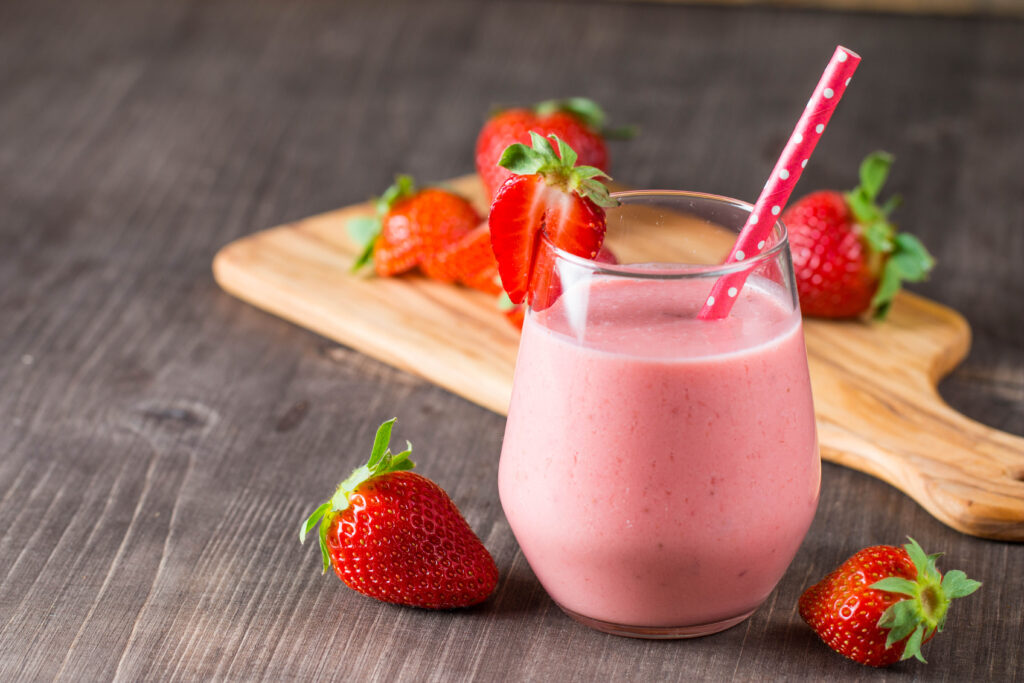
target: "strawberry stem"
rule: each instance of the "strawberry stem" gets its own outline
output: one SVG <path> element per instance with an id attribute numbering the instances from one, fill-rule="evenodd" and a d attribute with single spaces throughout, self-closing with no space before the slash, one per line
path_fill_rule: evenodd
<path id="1" fill-rule="evenodd" d="M 935 562 L 940 555 L 927 555 L 914 539 L 908 537 L 909 543 L 903 545 L 917 572 L 916 581 L 897 577 L 888 577 L 872 584 L 871 589 L 901 594 L 905 597 L 892 605 L 882 614 L 877 623 L 878 627 L 889 630 L 886 642 L 886 649 L 905 639 L 906 643 L 901 659 L 916 658 L 922 662 L 926 661 L 920 651 L 921 645 L 936 631 L 942 632 L 951 599 L 967 596 L 980 588 L 981 583 L 967 578 L 961 570 L 951 570 L 944 578 L 937 568 Z"/>
<path id="2" fill-rule="evenodd" d="M 381 232 L 384 218 L 397 202 L 405 198 L 413 196 L 417 190 L 414 179 L 410 176 L 405 174 L 400 174 L 395 177 L 395 182 L 384 191 L 381 196 L 372 200 L 375 211 L 374 215 L 354 217 L 346 223 L 346 229 L 351 239 L 363 248 L 351 267 L 350 272 L 357 272 L 372 261 L 376 242 Z"/>
<path id="3" fill-rule="evenodd" d="M 934 623 L 936 627 L 940 618 L 936 618 L 936 613 L 943 601 L 943 596 L 939 594 L 942 588 L 937 588 L 933 586 L 929 586 L 921 592 L 920 597 L 923 611 L 927 620 Z M 948 607 L 948 600 L 945 605 Z"/>
<path id="4" fill-rule="evenodd" d="M 302 522 L 299 534 L 300 542 L 304 543 L 308 534 L 319 524 L 318 536 L 323 562 L 323 574 L 331 565 L 326 536 L 332 518 L 349 507 L 349 497 L 356 489 L 371 478 L 393 472 L 413 469 L 415 465 L 409 458 L 413 446 L 407 441 L 405 450 L 397 454 L 391 453 L 389 443 L 392 429 L 397 418 L 393 418 L 381 424 L 377 430 L 369 459 L 366 465 L 356 468 L 337 488 L 331 499 L 317 507 L 311 515 Z"/>
<path id="5" fill-rule="evenodd" d="M 549 116 L 558 112 L 565 112 L 571 114 L 596 131 L 603 131 L 606 121 L 606 115 L 602 108 L 595 101 L 581 97 L 573 97 L 569 98 L 546 100 L 535 105 L 534 110 L 538 116 Z"/>
<path id="6" fill-rule="evenodd" d="M 634 125 L 621 126 L 616 128 L 608 128 L 606 114 L 596 102 L 588 98 L 578 97 L 547 100 L 536 104 L 533 111 L 539 116 L 547 116 L 559 112 L 566 112 L 576 117 L 589 127 L 598 132 L 606 139 L 630 139 L 638 134 L 638 127 Z"/>
<path id="7" fill-rule="evenodd" d="M 877 199 L 888 176 L 894 157 L 887 152 L 877 151 L 866 156 L 859 169 L 860 184 L 844 196 L 871 254 L 872 269 L 879 278 L 879 285 L 870 303 L 876 319 L 883 319 L 887 314 L 893 299 L 904 281 L 917 282 L 925 280 L 934 263 L 934 259 L 920 241 L 912 235 L 899 232 L 888 216 L 902 202 L 898 194 L 891 197 L 880 207 Z"/>
<path id="8" fill-rule="evenodd" d="M 510 144 L 503 152 L 498 162 L 499 165 L 518 175 L 542 175 L 547 184 L 584 197 L 601 207 L 617 207 L 620 203 L 610 196 L 607 188 L 599 179 L 612 179 L 601 170 L 591 166 L 575 166 L 578 156 L 573 149 L 556 135 L 552 134 L 546 138 L 530 130 L 531 147 L 518 143 Z M 551 140 L 558 146 L 557 154 Z"/>

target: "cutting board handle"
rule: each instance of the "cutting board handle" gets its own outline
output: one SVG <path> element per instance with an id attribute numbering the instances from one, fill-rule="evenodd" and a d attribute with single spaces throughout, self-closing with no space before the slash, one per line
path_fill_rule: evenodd
<path id="1" fill-rule="evenodd" d="M 811 374 L 816 378 L 815 397 L 823 458 L 877 476 L 906 493 L 944 523 L 964 533 L 994 539 L 1024 541 L 1024 438 L 1001 432 L 962 415 L 943 400 L 935 387 L 966 355 L 970 344 L 970 329 L 960 314 L 905 292 L 896 301 L 901 308 L 898 319 L 905 322 L 907 334 L 898 326 L 886 330 L 886 352 L 873 351 L 869 342 L 872 324 L 860 323 L 815 330 L 819 337 L 827 334 L 831 343 L 808 349 L 811 365 L 833 363 L 838 354 L 843 356 L 842 367 Z M 928 335 L 925 319 L 938 321 Z M 826 347 L 830 354 L 814 353 Z"/>
<path id="2" fill-rule="evenodd" d="M 1024 439 L 997 431 L 965 417 L 948 406 L 936 395 L 934 400 L 909 402 L 894 400 L 887 402 L 894 418 L 890 421 L 893 431 L 882 443 L 869 441 L 837 424 L 818 419 L 823 442 L 830 444 L 821 451 L 825 459 L 860 470 L 882 479 L 903 491 L 943 522 L 964 533 L 990 538 L 1018 541 L 1024 540 Z"/>

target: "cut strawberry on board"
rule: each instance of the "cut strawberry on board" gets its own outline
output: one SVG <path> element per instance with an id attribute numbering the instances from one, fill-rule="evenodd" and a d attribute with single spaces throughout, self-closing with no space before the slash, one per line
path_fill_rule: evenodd
<path id="1" fill-rule="evenodd" d="M 400 174 L 394 183 L 375 202 L 376 214 L 351 220 L 347 225 L 350 236 L 364 249 L 352 267 L 355 271 L 372 262 L 376 273 L 381 276 L 397 275 L 415 268 L 440 250 L 476 227 L 481 221 L 480 216 L 466 199 L 455 193 L 439 188 L 417 189 L 412 177 Z"/>
<path id="2" fill-rule="evenodd" d="M 498 294 L 502 291 L 498 275 L 498 265 L 491 246 L 489 225 L 485 222 L 425 259 L 421 265 L 421 270 L 430 278 L 446 282 L 457 282 L 469 287 L 493 294 Z"/>
<path id="3" fill-rule="evenodd" d="M 546 277 L 546 273 L 534 273 L 539 241 L 543 233 L 558 248 L 584 258 L 595 258 L 601 249 L 606 229 L 604 208 L 618 205 L 599 178 L 609 178 L 604 172 L 592 166 L 576 166 L 577 154 L 558 136 L 550 136 L 559 150 L 547 139 L 531 131 L 531 148 L 519 143 L 508 146 L 499 163 L 513 173 L 498 190 L 491 207 L 489 221 L 492 245 L 502 284 L 512 303 L 517 304 L 526 301 L 532 277 Z"/>

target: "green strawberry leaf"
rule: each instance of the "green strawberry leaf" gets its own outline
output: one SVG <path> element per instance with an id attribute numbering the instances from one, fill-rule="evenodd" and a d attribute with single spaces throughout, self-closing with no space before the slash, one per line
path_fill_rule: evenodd
<path id="1" fill-rule="evenodd" d="M 873 252 L 884 253 L 889 253 L 894 249 L 893 230 L 892 225 L 884 220 L 875 220 L 866 225 L 862 234 Z"/>
<path id="2" fill-rule="evenodd" d="M 588 126 L 598 131 L 603 129 L 606 119 L 606 115 L 602 108 L 594 101 L 584 97 L 572 97 L 568 98 L 547 100 L 536 105 L 534 109 L 539 116 L 547 116 L 562 111 L 572 114 Z"/>
<path id="3" fill-rule="evenodd" d="M 327 542 L 328 524 L 321 520 L 318 531 L 318 537 L 319 547 L 321 551 L 322 559 L 322 575 L 327 573 L 327 572 L 330 567 L 330 556 Z"/>
<path id="4" fill-rule="evenodd" d="M 637 125 L 630 124 L 613 128 L 606 128 L 601 130 L 603 137 L 607 140 L 629 140 L 635 138 L 640 134 L 641 128 Z"/>
<path id="5" fill-rule="evenodd" d="M 600 178 L 611 179 L 604 171 L 592 166 L 577 166 L 574 170 L 576 174 L 581 181 L 584 180 Z"/>
<path id="6" fill-rule="evenodd" d="M 888 608 L 880 618 L 876 625 L 882 628 L 890 628 L 886 642 L 886 649 L 907 637 L 910 633 L 914 631 L 921 622 L 919 606 L 912 600 L 901 600 Z"/>
<path id="7" fill-rule="evenodd" d="M 869 263 L 881 282 L 873 300 L 876 319 L 886 316 L 890 304 L 903 279 L 903 270 L 898 266 L 887 269 L 882 265 L 886 260 L 877 257 L 890 254 L 897 250 L 896 239 L 896 227 L 889 221 L 889 216 L 901 202 L 899 196 L 893 196 L 880 207 L 876 201 L 889 173 L 894 157 L 887 152 L 877 151 L 868 155 L 860 165 L 859 173 L 860 185 L 844 195 L 870 254 Z"/>
<path id="8" fill-rule="evenodd" d="M 868 155 L 862 162 L 859 169 L 860 187 L 869 201 L 874 203 L 884 184 L 894 159 L 892 155 L 883 151 L 877 151 Z"/>
<path id="9" fill-rule="evenodd" d="M 879 211 L 872 200 L 860 186 L 845 194 L 849 207 L 856 221 L 862 224 L 868 223 L 877 219 Z"/>
<path id="10" fill-rule="evenodd" d="M 859 171 L 860 185 L 844 195 L 850 210 L 860 228 L 862 237 L 871 255 L 877 257 L 868 261 L 878 278 L 879 283 L 871 302 L 875 319 L 882 319 L 886 317 L 894 297 L 905 281 L 915 282 L 924 280 L 934 265 L 934 260 L 919 240 L 911 235 L 897 233 L 896 226 L 890 222 L 889 216 L 902 202 L 898 195 L 891 196 L 881 207 L 877 203 L 878 196 L 889 174 L 894 158 L 890 153 L 877 151 L 868 155 L 861 164 Z"/>
<path id="11" fill-rule="evenodd" d="M 898 266 L 890 259 L 884 268 L 876 291 L 871 301 L 871 306 L 874 310 L 873 317 L 877 320 L 881 320 L 886 317 L 896 294 L 900 290 L 902 280 Z"/>
<path id="12" fill-rule="evenodd" d="M 925 629 L 924 625 L 919 625 L 913 632 L 907 642 L 902 656 L 900 657 L 901 661 L 912 657 L 917 659 L 923 663 L 927 663 L 927 661 L 923 656 L 920 649 L 924 639 Z"/>
<path id="13" fill-rule="evenodd" d="M 541 153 L 521 143 L 515 143 L 505 148 L 497 164 L 518 175 L 531 175 L 539 172 L 547 162 Z"/>
<path id="14" fill-rule="evenodd" d="M 399 174 L 392 185 L 387 188 L 381 196 L 372 200 L 375 212 L 375 216 L 361 216 L 350 219 L 346 224 L 346 229 L 351 239 L 362 248 L 349 271 L 357 272 L 372 262 L 377 239 L 381 231 L 383 218 L 399 200 L 413 195 L 417 190 L 413 179 L 410 175 Z"/>
<path id="15" fill-rule="evenodd" d="M 303 523 L 300 529 L 300 543 L 304 543 L 306 537 L 311 530 L 320 522 L 322 518 L 330 509 L 331 503 L 328 501 L 319 506 Z"/>
<path id="16" fill-rule="evenodd" d="M 498 309 L 502 311 L 509 311 L 516 308 L 517 304 L 513 303 L 508 294 L 503 290 L 498 297 L 497 302 Z"/>
<path id="17" fill-rule="evenodd" d="M 319 524 L 318 536 L 323 565 L 322 572 L 325 574 L 330 564 L 329 554 L 326 541 L 326 535 L 328 524 L 323 518 L 332 510 L 332 501 L 327 501 L 319 506 L 303 523 L 300 529 L 300 543 L 304 543 L 309 532 Z"/>
<path id="18" fill-rule="evenodd" d="M 901 600 L 894 603 L 887 608 L 880 617 L 877 623 L 878 627 L 889 628 L 893 628 L 896 624 L 901 623 L 911 616 L 913 610 L 911 601 Z"/>
<path id="19" fill-rule="evenodd" d="M 611 197 L 607 188 L 603 183 L 591 178 L 583 181 L 580 185 L 580 193 L 585 197 L 589 199 L 595 204 L 603 208 L 611 208 L 619 205 L 619 201 L 615 198 Z"/>
<path id="20" fill-rule="evenodd" d="M 504 150 L 499 161 L 499 165 L 519 175 L 542 174 L 549 185 L 559 187 L 568 192 L 575 192 L 602 207 L 611 207 L 618 206 L 619 202 L 611 197 L 606 187 L 598 178 L 611 179 L 603 171 L 591 166 L 574 166 L 578 158 L 574 150 L 556 135 L 552 134 L 546 138 L 530 130 L 531 148 L 516 142 Z M 560 151 L 556 155 L 552 140 Z"/>
<path id="21" fill-rule="evenodd" d="M 896 248 L 892 257 L 900 259 L 900 267 L 905 280 L 917 282 L 925 280 L 929 272 L 935 265 L 935 260 L 918 238 L 911 234 L 905 233 L 899 233 L 895 239 Z"/>
<path id="22" fill-rule="evenodd" d="M 381 214 L 373 216 L 359 216 L 349 219 L 345 226 L 349 238 L 362 248 L 355 258 L 349 271 L 356 272 L 368 265 L 374 260 L 374 251 L 377 246 L 377 240 L 381 232 Z"/>
<path id="23" fill-rule="evenodd" d="M 908 536 L 908 542 L 902 546 L 913 563 L 917 572 L 919 578 L 929 576 L 929 572 L 938 572 L 934 568 L 934 563 L 930 561 L 927 555 L 918 543 L 913 538 Z"/>
<path id="24" fill-rule="evenodd" d="M 550 140 L 534 131 L 529 131 L 532 148 L 535 152 L 541 154 L 548 164 L 555 163 L 556 159 L 561 160 L 561 157 L 555 154 L 555 149 Z M 553 134 L 549 137 L 560 145 L 564 144 L 560 140 L 556 135 Z M 563 161 L 562 165 L 566 165 Z"/>
<path id="25" fill-rule="evenodd" d="M 412 447 L 411 443 L 407 441 L 407 448 L 400 453 L 392 455 L 390 464 L 388 468 L 389 472 L 403 471 L 411 469 L 415 466 L 409 458 L 412 451 Z"/>
<path id="26" fill-rule="evenodd" d="M 369 459 L 366 464 L 355 469 L 339 486 L 330 500 L 320 505 L 302 524 L 300 530 L 300 543 L 304 541 L 313 528 L 319 525 L 319 541 L 323 562 L 323 570 L 325 574 L 330 565 L 330 559 L 327 543 L 327 533 L 332 513 L 341 512 L 348 508 L 350 494 L 366 481 L 375 476 L 414 469 L 415 465 L 409 458 L 413 447 L 407 440 L 406 449 L 396 455 L 391 453 L 389 446 L 390 437 L 396 417 L 384 422 L 378 427 Z"/>
<path id="27" fill-rule="evenodd" d="M 377 238 L 381 230 L 381 217 L 377 216 L 361 216 L 350 219 L 346 224 L 346 229 L 351 239 L 362 248 L 349 272 L 357 272 L 372 261 Z"/>
<path id="28" fill-rule="evenodd" d="M 908 537 L 909 542 L 902 547 L 915 567 L 916 579 L 912 580 L 894 576 L 885 578 L 872 584 L 869 588 L 902 594 L 906 596 L 890 606 L 877 621 L 878 628 L 887 629 L 886 649 L 905 640 L 903 659 L 914 657 L 925 662 L 920 650 L 923 642 L 929 638 L 933 632 L 943 630 L 951 600 L 971 594 L 980 587 L 980 583 L 967 578 L 962 571 L 952 570 L 943 577 L 934 563 L 941 554 L 928 555 L 914 539 Z"/>
<path id="29" fill-rule="evenodd" d="M 380 425 L 375 435 L 375 438 L 367 466 L 372 472 L 379 465 L 388 449 L 391 434 L 396 418 L 391 418 Z"/>
<path id="30" fill-rule="evenodd" d="M 884 265 L 878 288 L 873 296 L 871 304 L 875 311 L 874 317 L 879 320 L 885 317 L 893 299 L 904 281 L 917 282 L 925 280 L 936 262 L 921 242 L 915 236 L 905 233 L 900 233 L 894 237 L 894 248 Z"/>
<path id="31" fill-rule="evenodd" d="M 353 264 L 349 271 L 354 273 L 360 270 L 372 262 L 376 244 L 376 240 L 372 240 L 365 245 L 362 250 L 353 263 Z"/>
<path id="32" fill-rule="evenodd" d="M 893 195 L 881 206 L 880 210 L 883 215 L 888 216 L 897 208 L 902 204 L 902 196 L 897 194 L 898 195 Z"/>
<path id="33" fill-rule="evenodd" d="M 570 113 L 590 128 L 599 133 L 604 139 L 624 140 L 631 139 L 639 133 L 639 126 L 629 125 L 610 128 L 606 125 L 607 115 L 599 105 L 591 99 L 580 97 L 569 98 L 548 100 L 537 104 L 534 108 L 535 113 L 540 116 L 547 116 L 560 111 Z"/>
<path id="34" fill-rule="evenodd" d="M 359 245 L 364 247 L 375 239 L 380 234 L 381 223 L 379 218 L 375 216 L 361 216 L 350 219 L 346 224 L 346 229 L 349 236 L 353 241 Z"/>
<path id="35" fill-rule="evenodd" d="M 868 587 L 872 589 L 903 594 L 913 596 L 917 594 L 918 587 L 916 583 L 907 579 L 896 577 L 888 577 L 872 584 Z"/>
<path id="36" fill-rule="evenodd" d="M 981 582 L 967 578 L 965 573 L 960 570 L 950 570 L 944 577 L 941 584 L 943 591 L 949 599 L 964 597 L 973 593 L 981 587 Z"/>
<path id="37" fill-rule="evenodd" d="M 378 212 L 382 217 L 399 201 L 416 193 L 417 189 L 414 181 L 411 176 L 404 174 L 399 174 L 392 185 L 388 187 L 377 201 L 377 208 Z"/>
<path id="38" fill-rule="evenodd" d="M 554 137 L 557 144 L 558 154 L 565 166 L 574 167 L 578 159 L 577 153 L 566 143 L 560 138 Z"/>
<path id="39" fill-rule="evenodd" d="M 896 264 L 902 280 L 914 282 L 924 280 L 931 265 L 928 261 L 915 254 L 904 252 L 897 252 L 892 255 L 890 260 Z"/>

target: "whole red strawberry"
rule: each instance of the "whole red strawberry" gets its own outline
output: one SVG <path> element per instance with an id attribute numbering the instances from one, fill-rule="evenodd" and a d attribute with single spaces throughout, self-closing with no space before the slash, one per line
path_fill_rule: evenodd
<path id="1" fill-rule="evenodd" d="M 454 193 L 438 188 L 417 189 L 412 177 L 400 174 L 395 181 L 376 202 L 376 216 L 353 219 L 348 224 L 348 230 L 353 239 L 365 247 L 352 268 L 357 270 L 372 261 L 377 274 L 383 276 L 397 275 L 412 269 L 443 247 L 475 228 L 481 222 L 481 217 L 466 199 Z"/>
<path id="2" fill-rule="evenodd" d="M 935 560 L 942 554 L 926 555 L 917 542 L 910 539 L 903 547 L 873 546 L 859 551 L 821 581 L 805 591 L 799 601 L 799 612 L 804 621 L 835 651 L 859 663 L 880 667 L 913 657 L 925 662 L 920 650 L 922 644 L 943 630 L 950 601 L 971 594 L 982 585 L 978 582 L 967 578 L 963 571 L 953 570 L 943 575 L 936 569 Z"/>
<path id="3" fill-rule="evenodd" d="M 632 128 L 609 130 L 605 128 L 606 115 L 597 103 L 585 98 L 543 101 L 532 108 L 516 108 L 500 111 L 489 119 L 480 132 L 476 144 L 476 169 L 490 198 L 511 174 L 499 165 L 499 159 L 506 148 L 513 143 L 529 144 L 529 133 L 533 131 L 543 136 L 556 135 L 576 151 L 580 165 L 590 165 L 607 173 L 609 164 L 606 138 L 632 136 Z"/>
<path id="4" fill-rule="evenodd" d="M 408 471 L 415 466 L 408 458 L 412 446 L 398 454 L 392 454 L 388 445 L 394 420 L 390 419 L 379 427 L 368 464 L 358 468 L 340 485 L 332 498 L 320 506 L 301 526 L 300 541 L 319 523 L 319 537 L 324 573 L 330 565 L 346 585 L 359 592 L 386 602 L 432 609 L 444 609 L 474 605 L 486 599 L 496 587 L 498 572 L 493 559 L 445 492 L 429 479 Z"/>
<path id="5" fill-rule="evenodd" d="M 898 233 L 888 216 L 900 201 L 895 196 L 883 206 L 877 206 L 876 200 L 890 169 L 892 156 L 883 152 L 874 152 L 860 166 L 860 185 L 851 192 L 819 191 L 800 199 L 781 215 L 788 229 L 801 308 L 805 315 L 832 318 L 854 317 L 873 309 L 876 318 L 884 317 L 902 281 L 923 281 L 934 264 L 932 257 L 918 239 L 910 234 Z"/>
<path id="6" fill-rule="evenodd" d="M 593 166 L 576 166 L 577 156 L 571 147 L 555 135 L 549 136 L 557 144 L 558 152 L 547 139 L 531 131 L 532 148 L 518 143 L 508 146 L 499 162 L 512 173 L 495 195 L 489 217 L 491 242 L 503 286 L 513 304 L 522 303 L 530 294 L 530 303 L 537 307 L 544 307 L 534 296 L 539 292 L 544 295 L 557 288 L 549 262 L 538 256 L 538 242 L 543 234 L 557 247 L 578 256 L 593 259 L 601 249 L 606 229 L 604 207 L 618 205 L 598 179 L 607 175 Z"/>

